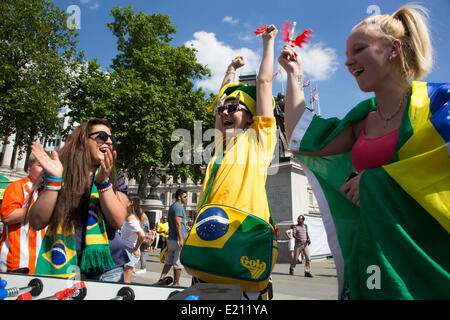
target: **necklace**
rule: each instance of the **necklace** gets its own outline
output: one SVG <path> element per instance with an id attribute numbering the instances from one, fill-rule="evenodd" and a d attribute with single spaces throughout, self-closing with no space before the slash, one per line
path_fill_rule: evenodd
<path id="1" fill-rule="evenodd" d="M 384 122 L 384 127 L 385 129 L 387 125 L 387 121 L 391 120 L 393 118 L 398 114 L 400 110 L 404 100 L 406 96 L 407 95 L 403 96 L 399 103 L 395 112 L 389 117 L 385 117 L 381 112 L 380 108 L 378 106 L 377 111 L 380 117 Z"/>

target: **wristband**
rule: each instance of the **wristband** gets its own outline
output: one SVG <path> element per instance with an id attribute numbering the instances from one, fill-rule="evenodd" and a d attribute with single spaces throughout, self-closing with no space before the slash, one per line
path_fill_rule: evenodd
<path id="1" fill-rule="evenodd" d="M 108 180 L 109 181 L 105 184 L 99 185 L 97 186 L 96 184 L 97 190 L 99 193 L 101 192 L 104 192 L 110 190 L 112 187 L 112 183 Z"/>
<path id="2" fill-rule="evenodd" d="M 98 190 L 99 189 L 103 189 L 105 188 L 111 183 L 109 179 L 105 182 L 97 183 L 94 179 L 94 183 Z"/>
<path id="3" fill-rule="evenodd" d="M 56 177 L 49 175 L 46 173 L 44 173 L 43 178 L 44 187 L 46 190 L 57 191 L 61 190 L 62 184 L 62 176 L 60 177 Z"/>
<path id="4" fill-rule="evenodd" d="M 56 183 L 44 180 L 44 187 L 46 190 L 57 191 L 61 190 L 62 186 L 62 184 L 60 183 Z"/>
<path id="5" fill-rule="evenodd" d="M 46 181 L 57 182 L 61 182 L 62 180 L 62 176 L 58 177 L 56 177 L 49 175 L 48 174 L 44 172 L 43 177 L 44 180 Z"/>
<path id="6" fill-rule="evenodd" d="M 103 189 L 98 189 L 96 190 L 100 193 L 103 193 L 111 189 L 112 189 L 112 184 L 109 185 L 109 186 Z"/>
<path id="7" fill-rule="evenodd" d="M 56 191 L 62 190 L 61 189 L 61 185 L 58 186 L 50 185 L 45 184 L 44 187 L 45 190 Z"/>

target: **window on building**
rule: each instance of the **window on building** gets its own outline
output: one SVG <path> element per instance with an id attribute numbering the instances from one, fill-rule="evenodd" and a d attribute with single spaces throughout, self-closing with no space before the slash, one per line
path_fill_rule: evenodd
<path id="1" fill-rule="evenodd" d="M 197 198 L 197 196 L 198 198 L 197 193 L 193 193 L 192 196 L 192 203 L 195 204 L 196 204 L 198 200 Z"/>
<path id="2" fill-rule="evenodd" d="M 166 205 L 166 195 L 165 193 L 161 193 L 160 196 L 160 201 L 164 204 L 162 205 Z"/>
<path id="3" fill-rule="evenodd" d="M 192 227 L 193 222 L 195 219 L 195 215 L 196 211 L 194 210 L 189 210 L 188 215 L 187 224 L 190 226 L 188 227 Z"/>
<path id="4" fill-rule="evenodd" d="M 308 194 L 309 205 L 313 205 L 313 195 L 312 191 L 309 191 Z"/>

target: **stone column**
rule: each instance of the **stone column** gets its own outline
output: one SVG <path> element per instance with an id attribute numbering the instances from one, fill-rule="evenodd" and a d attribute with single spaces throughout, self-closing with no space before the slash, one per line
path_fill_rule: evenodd
<path id="1" fill-rule="evenodd" d="M 13 136 L 10 136 L 8 139 L 9 144 L 6 144 L 5 149 L 3 160 L 3 162 L 1 166 L 2 168 L 6 168 L 8 169 L 10 168 L 10 164 L 13 151 L 13 145 L 14 141 Z M 3 144 L 2 142 L 2 146 L 3 148 Z"/>
<path id="2" fill-rule="evenodd" d="M 154 222 L 157 224 L 159 223 L 162 216 L 162 211 L 164 207 L 163 203 L 158 199 L 143 199 L 142 202 L 141 207 L 143 212 L 147 214 L 150 221 L 152 216 L 154 216 L 155 220 Z"/>
<path id="3" fill-rule="evenodd" d="M 291 158 L 282 162 L 274 164 L 269 167 L 266 185 L 267 196 L 271 207 L 272 214 L 280 234 L 278 241 L 278 245 L 279 253 L 277 262 L 290 262 L 290 257 L 288 247 L 288 240 L 284 232 L 292 225 L 296 223 L 298 215 L 308 213 L 308 208 L 307 179 L 300 164 Z"/>

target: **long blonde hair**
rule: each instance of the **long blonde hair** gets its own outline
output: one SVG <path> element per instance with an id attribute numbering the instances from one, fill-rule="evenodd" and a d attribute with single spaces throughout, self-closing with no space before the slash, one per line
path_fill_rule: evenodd
<path id="1" fill-rule="evenodd" d="M 428 25 L 428 10 L 420 5 L 408 4 L 400 8 L 391 15 L 375 15 L 367 18 L 355 26 L 353 30 L 363 27 L 366 33 L 372 36 L 383 39 L 388 43 L 392 43 L 395 39 L 399 39 L 402 43 L 401 52 L 398 65 L 400 72 L 406 81 L 411 80 L 420 79 L 424 77 L 431 71 L 433 63 L 433 53 Z"/>

